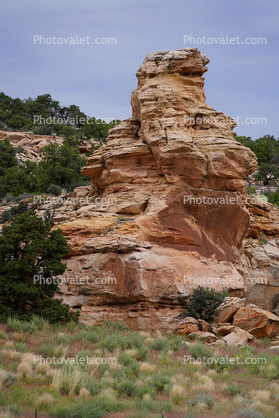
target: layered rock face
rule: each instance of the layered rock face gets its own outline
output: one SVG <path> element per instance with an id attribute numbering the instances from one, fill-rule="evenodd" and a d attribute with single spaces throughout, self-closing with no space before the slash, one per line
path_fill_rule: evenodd
<path id="1" fill-rule="evenodd" d="M 87 283 L 82 285 L 70 284 L 60 289 L 65 301 L 75 308 L 81 308 L 81 321 L 89 323 L 97 323 L 105 319 L 119 318 L 134 328 L 145 329 L 158 328 L 167 329 L 176 316 L 183 312 L 183 306 L 193 287 L 200 285 L 230 290 L 236 295 L 241 295 L 245 289 L 244 280 L 236 269 L 240 259 L 239 249 L 249 226 L 249 214 L 245 204 L 246 178 L 256 167 L 256 158 L 252 152 L 234 140 L 232 130 L 236 124 L 232 119 L 206 105 L 203 87 L 204 83 L 203 75 L 209 60 L 195 48 L 188 48 L 175 51 L 164 51 L 148 54 L 137 73 L 139 87 L 133 92 L 131 101 L 133 116 L 111 130 L 106 144 L 89 157 L 83 173 L 91 178 L 92 184 L 91 196 L 98 196 L 106 205 L 94 204 L 79 209 L 85 219 L 67 223 L 62 229 L 69 238 L 72 249 L 68 263 L 67 275 L 82 278 L 87 277 Z"/>
<path id="2" fill-rule="evenodd" d="M 150 241 L 194 251 L 207 257 L 215 254 L 218 259 L 232 261 L 237 259 L 239 247 L 249 226 L 249 214 L 244 205 L 244 194 L 247 186 L 244 178 L 256 168 L 256 160 L 254 154 L 233 139 L 232 130 L 236 123 L 230 118 L 206 105 L 203 85 L 205 80 L 201 77 L 206 70 L 206 64 L 210 61 L 196 49 L 188 48 L 176 51 L 162 51 L 149 54 L 137 72 L 138 87 L 132 94 L 133 118 L 127 120 L 111 130 L 106 145 L 89 158 L 87 167 L 83 169 L 83 174 L 90 176 L 93 183 L 103 195 L 117 197 L 118 207 L 114 210 L 121 213 L 141 215 L 137 221 L 146 238 Z M 236 204 L 222 204 L 228 201 Z M 201 200 L 207 203 L 200 205 Z"/>

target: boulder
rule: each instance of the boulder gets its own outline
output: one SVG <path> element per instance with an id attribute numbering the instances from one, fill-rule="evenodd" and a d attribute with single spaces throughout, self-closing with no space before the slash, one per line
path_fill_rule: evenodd
<path id="1" fill-rule="evenodd" d="M 191 317 L 187 317 L 180 321 L 180 323 L 176 327 L 174 330 L 174 332 L 180 335 L 187 336 L 190 334 L 197 333 L 199 333 L 199 324 L 197 320 Z"/>
<path id="2" fill-rule="evenodd" d="M 240 299 L 236 297 L 226 297 L 223 302 L 215 311 L 215 322 L 224 323 L 231 322 L 234 314 L 238 311 L 239 308 L 245 305 L 245 298 L 241 299 Z"/>
<path id="3" fill-rule="evenodd" d="M 234 327 L 234 329 L 228 334 L 222 338 L 222 341 L 226 343 L 227 345 L 232 346 L 241 346 L 246 344 L 250 341 L 252 341 L 254 337 L 248 332 L 240 328 L 236 327 Z"/>
<path id="4" fill-rule="evenodd" d="M 198 319 L 198 322 L 200 331 L 212 333 L 212 328 L 210 324 L 209 324 L 205 321 L 201 319 Z"/>
<path id="5" fill-rule="evenodd" d="M 250 333 L 260 338 L 266 337 L 271 338 L 279 333 L 279 317 L 268 311 L 261 309 L 254 305 L 246 305 L 248 306 L 241 307 L 234 316 L 233 321 L 233 325 L 237 326 Z"/>

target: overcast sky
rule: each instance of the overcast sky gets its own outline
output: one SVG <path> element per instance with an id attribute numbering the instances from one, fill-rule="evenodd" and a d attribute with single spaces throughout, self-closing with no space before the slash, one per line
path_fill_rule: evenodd
<path id="1" fill-rule="evenodd" d="M 137 85 L 135 73 L 148 53 L 159 50 L 173 50 L 191 46 L 198 47 L 210 60 L 205 78 L 205 89 L 208 105 L 233 117 L 238 118 L 239 124 L 235 130 L 237 134 L 250 136 L 255 139 L 267 133 L 279 138 L 278 119 L 278 96 L 279 4 L 278 0 L 97 0 L 2 0 L 0 7 L 0 32 L 1 40 L 0 69 L 0 90 L 12 97 L 26 98 L 49 93 L 64 106 L 75 104 L 88 115 L 106 119 L 111 118 L 125 119 L 131 116 L 130 95 Z M 43 44 L 43 38 L 88 38 L 85 45 L 64 44 Z M 106 38 L 101 42 L 109 42 L 107 38 L 116 38 L 117 44 L 95 44 L 96 38 Z M 227 35 L 227 39 L 239 37 L 233 44 L 220 44 Z M 209 43 L 193 44 L 202 38 Z M 41 37 L 41 42 L 34 42 L 34 36 Z M 192 37 L 192 41 L 183 42 L 185 37 Z"/>

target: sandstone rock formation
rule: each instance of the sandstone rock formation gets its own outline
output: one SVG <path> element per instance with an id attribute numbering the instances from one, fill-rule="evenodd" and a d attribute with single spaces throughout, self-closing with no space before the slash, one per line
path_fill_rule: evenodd
<path id="1" fill-rule="evenodd" d="M 106 143 L 89 157 L 82 173 L 91 178 L 92 187 L 81 187 L 61 198 L 61 203 L 29 203 L 42 217 L 45 210 L 55 206 L 54 222 L 69 240 L 71 251 L 65 258 L 67 269 L 63 279 L 75 278 L 61 285 L 57 297 L 61 297 L 75 309 L 81 310 L 81 321 L 85 323 L 100 323 L 105 319 L 120 319 L 133 328 L 173 330 L 179 322 L 180 314 L 184 312 L 185 303 L 193 288 L 198 286 L 213 287 L 217 290 L 227 289 L 233 296 L 246 297 L 248 302 L 255 303 L 263 309 L 279 310 L 279 239 L 279 217 L 275 207 L 259 199 L 253 200 L 247 196 L 245 178 L 255 170 L 257 163 L 253 152 L 233 139 L 234 120 L 208 106 L 205 102 L 203 74 L 207 71 L 208 59 L 195 48 L 187 48 L 176 51 L 161 51 L 148 54 L 137 73 L 138 87 L 132 93 L 131 103 L 133 116 L 111 129 Z M 17 133 L 15 139 L 9 134 L 9 140 L 33 151 L 37 138 Z M 273 239 L 261 247 L 257 240 L 262 232 Z M 222 320 L 228 321 L 235 312 L 228 310 Z M 199 326 L 195 331 L 212 332 Z M 0 140 L 8 135 L 0 132 Z M 79 283 L 85 277 L 86 283 Z"/>
<path id="2" fill-rule="evenodd" d="M 68 274 L 76 274 L 80 277 L 89 276 L 90 283 L 86 286 L 69 286 L 68 291 L 63 291 L 65 301 L 71 302 L 73 307 L 81 307 L 81 321 L 95 323 L 108 318 L 118 318 L 134 327 L 167 329 L 179 313 L 183 311 L 183 306 L 193 287 L 206 284 L 206 278 L 211 277 L 214 283 L 210 286 L 222 291 L 224 287 L 238 295 L 245 291 L 244 279 L 238 271 L 237 266 L 241 259 L 241 245 L 249 226 L 249 214 L 245 204 L 246 183 L 244 179 L 255 169 L 257 163 L 253 153 L 234 140 L 232 132 L 235 124 L 232 119 L 206 105 L 202 78 L 209 60 L 195 48 L 187 48 L 176 51 L 161 51 L 149 54 L 137 72 L 138 86 L 131 98 L 133 117 L 124 121 L 110 131 L 106 144 L 89 157 L 83 173 L 91 178 L 93 193 L 111 203 L 100 209 L 95 206 L 86 209 L 86 227 L 91 233 L 85 237 L 80 234 L 85 227 L 73 221 L 61 228 L 72 232 L 69 237 L 73 244 L 74 252 L 68 262 Z M 115 278 L 115 284 L 95 285 L 96 279 L 110 276 Z M 100 237 L 100 224 L 107 226 Z"/>

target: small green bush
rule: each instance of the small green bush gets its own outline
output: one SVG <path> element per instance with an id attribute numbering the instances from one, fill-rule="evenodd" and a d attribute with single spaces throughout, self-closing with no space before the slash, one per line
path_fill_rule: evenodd
<path id="1" fill-rule="evenodd" d="M 142 400 L 138 400 L 135 402 L 136 410 L 139 412 L 145 413 L 150 412 L 159 412 L 163 413 L 172 411 L 173 407 L 172 403 L 170 402 L 156 401 L 152 399 L 146 400 L 148 399 L 144 399 Z"/>
<path id="2" fill-rule="evenodd" d="M 137 396 L 138 388 L 137 384 L 134 383 L 130 381 L 125 381 L 117 385 L 117 387 L 118 395 L 121 397 L 135 397 Z"/>
<path id="3" fill-rule="evenodd" d="M 62 188 L 60 186 L 53 184 L 51 184 L 47 189 L 47 193 L 50 195 L 56 196 L 60 196 L 62 191 Z"/>
<path id="4" fill-rule="evenodd" d="M 105 328 L 106 328 L 112 331 L 117 331 L 117 330 L 121 331 L 128 330 L 128 326 L 123 324 L 123 322 L 119 320 L 113 321 L 109 320 L 105 320 L 104 322 Z"/>
<path id="5" fill-rule="evenodd" d="M 154 376 L 150 382 L 151 385 L 151 381 L 154 386 L 157 392 L 163 392 L 165 388 L 169 383 L 170 385 L 171 380 L 169 376 L 163 374 L 159 374 Z"/>
<path id="6" fill-rule="evenodd" d="M 213 407 L 214 403 L 214 399 L 209 395 L 205 393 L 200 393 L 202 394 L 198 394 L 193 398 L 189 400 L 188 404 L 190 407 L 194 407 L 195 406 L 199 403 L 204 403 L 207 405 L 208 409 L 211 409 Z"/>
<path id="7" fill-rule="evenodd" d="M 128 338 L 122 335 L 118 334 L 112 334 L 114 335 L 109 335 L 102 339 L 102 340 L 100 344 L 100 348 L 106 348 L 108 351 L 113 352 L 116 348 L 120 349 L 125 350 L 123 349 L 128 348 L 129 342 Z"/>
<path id="8" fill-rule="evenodd" d="M 265 194 L 267 197 L 268 202 L 273 204 L 274 205 L 278 207 L 279 205 L 279 190 L 276 190 L 276 191 L 272 193 L 271 191 L 267 191 Z"/>
<path id="9" fill-rule="evenodd" d="M 168 346 L 168 340 L 164 338 L 161 338 L 154 340 L 151 345 L 151 348 L 154 350 L 164 351 L 167 350 Z"/>
<path id="10" fill-rule="evenodd" d="M 264 245 L 267 243 L 266 236 L 264 233 L 261 233 L 258 240 L 259 244 Z"/>
<path id="11" fill-rule="evenodd" d="M 224 391 L 228 396 L 232 396 L 241 395 L 242 391 L 240 387 L 239 387 L 235 384 L 233 384 L 224 389 Z"/>
<path id="12" fill-rule="evenodd" d="M 169 343 L 172 350 L 177 351 L 181 349 L 185 348 L 186 343 L 182 336 L 179 335 L 177 336 L 174 335 L 170 337 Z"/>
<path id="13" fill-rule="evenodd" d="M 125 353 L 121 353 L 118 358 L 120 364 L 123 364 L 125 366 L 129 366 L 133 364 L 134 363 L 134 359 L 127 353 L 123 352 Z"/>
<path id="14" fill-rule="evenodd" d="M 143 347 L 144 343 L 144 337 L 142 336 L 137 332 L 132 336 L 131 341 L 131 346 L 137 348 Z"/>
<path id="15" fill-rule="evenodd" d="M 230 295 L 226 292 L 219 292 L 214 289 L 204 288 L 200 286 L 193 290 L 193 294 L 190 296 L 187 307 L 188 312 L 188 316 L 198 319 L 202 319 L 208 322 L 212 321 L 214 317 L 215 310 L 223 301 L 225 297 Z"/>
<path id="16" fill-rule="evenodd" d="M 115 412 L 122 411 L 125 407 L 125 403 L 122 401 L 115 400 L 109 397 L 99 396 L 92 401 L 84 403 L 85 402 L 80 401 L 75 404 L 72 404 L 68 406 L 60 406 L 56 408 L 49 412 L 50 417 L 55 418 L 101 418 L 105 415 L 110 412 Z"/>
<path id="17" fill-rule="evenodd" d="M 33 333 L 37 331 L 37 327 L 33 322 L 21 321 L 16 318 L 13 318 L 9 317 L 7 321 L 8 326 L 10 327 L 12 331 L 18 332 L 22 331 L 21 332 Z"/>
<path id="18" fill-rule="evenodd" d="M 249 408 L 242 408 L 237 411 L 236 412 L 232 417 L 233 418 L 265 418 L 265 416 L 262 412 L 258 411 L 251 407 L 247 407 Z"/>
<path id="19" fill-rule="evenodd" d="M 253 196 L 257 195 L 257 192 L 255 187 L 251 186 L 247 186 L 247 193 L 249 196 Z"/>
<path id="20" fill-rule="evenodd" d="M 146 347 L 140 347 L 135 357 L 137 361 L 146 361 L 148 357 L 149 353 L 149 349 Z"/>
<path id="21" fill-rule="evenodd" d="M 0 339 L 4 339 L 7 340 L 8 338 L 7 334 L 3 331 L 0 331 Z"/>
<path id="22" fill-rule="evenodd" d="M 17 350 L 23 353 L 27 352 L 28 346 L 26 342 L 17 342 L 15 346 L 16 350 Z"/>
<path id="23" fill-rule="evenodd" d="M 204 358 L 209 358 L 213 356 L 213 352 L 211 349 L 200 343 L 199 343 L 191 345 L 189 348 L 188 347 L 191 356 L 192 356 L 196 359 L 206 357 Z"/>
<path id="24" fill-rule="evenodd" d="M 217 356 L 215 357 L 214 357 L 212 362 L 210 365 L 207 361 L 207 367 L 211 369 L 213 369 L 220 373 L 225 370 L 230 370 L 235 367 L 234 366 L 234 365 L 227 362 L 226 358 L 221 356 Z"/>
<path id="25" fill-rule="evenodd" d="M 48 320 L 44 318 L 37 315 L 32 315 L 31 317 L 31 321 L 40 331 L 43 330 L 47 329 L 49 326 L 50 325 Z"/>

